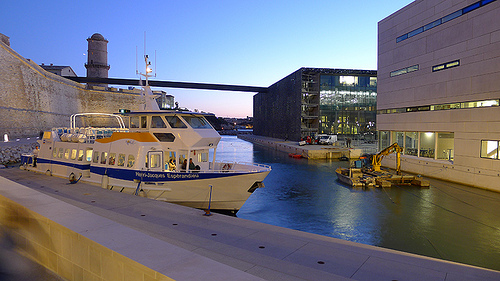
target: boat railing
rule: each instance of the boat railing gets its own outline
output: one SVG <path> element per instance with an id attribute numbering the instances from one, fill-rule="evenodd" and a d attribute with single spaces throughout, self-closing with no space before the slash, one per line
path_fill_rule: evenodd
<path id="1" fill-rule="evenodd" d="M 82 127 L 70 128 L 62 127 L 60 128 L 53 128 L 52 131 L 56 132 L 61 141 L 66 142 L 94 143 L 96 139 L 101 139 L 110 137 L 115 132 L 128 132 L 128 128 L 102 128 L 86 127 Z"/>
<path id="2" fill-rule="evenodd" d="M 216 172 L 231 173 L 254 172 L 262 172 L 266 171 L 271 170 L 271 166 L 262 164 L 246 162 L 237 162 L 215 161 L 214 166 L 211 166 L 208 172 Z"/>

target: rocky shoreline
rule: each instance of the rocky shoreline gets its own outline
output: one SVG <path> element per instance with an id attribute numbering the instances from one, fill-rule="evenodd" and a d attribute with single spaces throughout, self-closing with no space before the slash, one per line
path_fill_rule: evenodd
<path id="1" fill-rule="evenodd" d="M 25 153 L 31 153 L 35 148 L 37 144 L 36 141 L 26 143 L 14 143 L 16 142 L 8 143 L 4 143 L 0 148 L 0 168 L 4 168 L 8 165 L 12 165 L 21 161 L 21 155 Z"/>

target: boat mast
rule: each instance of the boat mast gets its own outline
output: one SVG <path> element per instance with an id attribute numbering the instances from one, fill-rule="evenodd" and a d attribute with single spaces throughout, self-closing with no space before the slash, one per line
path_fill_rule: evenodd
<path id="1" fill-rule="evenodd" d="M 154 95 L 149 85 L 148 80 L 149 77 L 153 77 L 152 73 L 151 75 L 152 70 L 150 66 L 151 66 L 151 62 L 149 62 L 148 55 L 144 55 L 144 57 L 146 68 L 145 74 L 141 73 L 139 73 L 140 75 L 145 77 L 145 85 L 142 85 L 142 78 L 141 81 L 142 90 L 141 95 L 144 99 L 144 108 L 142 108 L 146 111 L 159 111 L 160 109 L 156 100 L 159 96 L 159 95 Z"/>

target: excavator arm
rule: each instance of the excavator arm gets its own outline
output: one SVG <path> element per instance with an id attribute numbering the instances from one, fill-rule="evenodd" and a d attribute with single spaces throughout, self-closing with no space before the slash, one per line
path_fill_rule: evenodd
<path id="1" fill-rule="evenodd" d="M 396 153 L 396 170 L 397 174 L 401 173 L 400 169 L 401 167 L 400 154 L 401 156 L 402 149 L 397 143 L 393 143 L 392 145 L 384 149 L 377 154 L 372 157 L 372 165 L 373 171 L 380 171 L 381 163 L 382 160 L 384 156 L 394 153 Z"/>

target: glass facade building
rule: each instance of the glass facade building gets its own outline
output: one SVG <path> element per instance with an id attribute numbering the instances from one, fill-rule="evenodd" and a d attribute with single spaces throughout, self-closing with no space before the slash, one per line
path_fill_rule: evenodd
<path id="1" fill-rule="evenodd" d="M 320 79 L 320 133 L 342 135 L 362 135 L 368 138 L 374 138 L 376 134 L 376 109 L 377 87 L 377 76 L 345 75 L 335 75 L 321 74 Z"/>
<path id="2" fill-rule="evenodd" d="M 376 135 L 376 123 L 377 71 L 370 70 L 337 69 L 327 68 L 301 68 L 294 72 L 269 87 L 265 93 L 259 93 L 254 96 L 254 134 L 276 138 L 297 141 L 306 137 L 314 137 L 318 134 L 331 134 L 347 136 L 362 135 L 367 139 L 374 139 Z"/>

